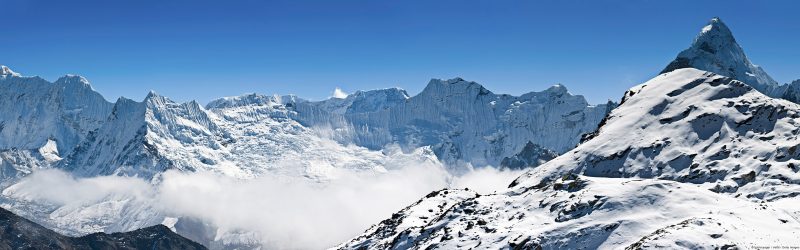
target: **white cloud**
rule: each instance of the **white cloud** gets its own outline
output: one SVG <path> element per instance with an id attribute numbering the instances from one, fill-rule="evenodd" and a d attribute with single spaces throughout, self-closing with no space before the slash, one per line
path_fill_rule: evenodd
<path id="1" fill-rule="evenodd" d="M 78 179 L 74 178 L 67 173 L 57 170 L 40 170 L 26 177 L 19 182 L 3 191 L 3 195 L 10 195 L 20 199 L 35 201 L 46 201 L 58 205 L 64 205 L 72 203 L 92 203 L 100 201 L 112 195 L 122 193 L 126 193 L 138 198 L 153 196 L 151 185 L 139 178 L 130 178 L 114 176 L 106 176 L 83 179 Z"/>
<path id="2" fill-rule="evenodd" d="M 125 201 L 131 206 L 115 209 L 138 211 L 144 209 L 156 210 L 147 214 L 172 217 L 191 217 L 213 226 L 212 231 L 220 234 L 211 237 L 229 241 L 259 240 L 267 249 L 319 249 L 333 246 L 361 233 L 371 225 L 389 217 L 393 213 L 411 204 L 429 192 L 447 187 L 460 188 L 467 187 L 485 194 L 505 188 L 519 172 L 501 171 L 490 168 L 482 168 L 461 176 L 452 176 L 439 165 L 427 164 L 410 160 L 402 167 L 384 173 L 364 172 L 347 172 L 336 179 L 321 183 L 304 178 L 294 178 L 283 176 L 265 176 L 252 180 L 244 180 L 207 173 L 186 173 L 174 171 L 165 172 L 158 184 L 151 184 L 137 178 L 113 176 L 77 179 L 57 170 L 39 171 L 3 191 L 3 195 L 22 200 L 55 204 L 73 209 L 87 221 L 95 221 L 93 217 L 125 214 L 118 212 L 102 212 L 103 203 L 91 208 L 101 212 L 83 213 L 90 204 L 101 203 L 110 199 Z"/>
<path id="3" fill-rule="evenodd" d="M 333 98 L 343 99 L 347 97 L 349 95 L 341 89 L 342 88 L 336 87 L 333 92 L 332 95 Z"/>

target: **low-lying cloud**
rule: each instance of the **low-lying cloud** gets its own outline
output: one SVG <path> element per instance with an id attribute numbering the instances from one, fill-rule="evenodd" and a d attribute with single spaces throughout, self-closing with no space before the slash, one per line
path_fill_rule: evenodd
<path id="1" fill-rule="evenodd" d="M 114 198 L 126 205 L 106 209 L 125 209 L 133 211 L 154 210 L 150 213 L 137 213 L 156 216 L 176 218 L 192 218 L 212 227 L 213 235 L 206 235 L 204 240 L 201 235 L 188 235 L 198 240 L 217 241 L 211 245 L 236 243 L 240 244 L 255 241 L 269 249 L 317 249 L 331 247 L 361 233 L 369 227 L 422 197 L 429 192 L 444 188 L 469 188 L 482 193 L 490 193 L 504 188 L 521 173 L 517 171 L 502 171 L 491 168 L 482 168 L 460 176 L 452 176 L 440 166 L 412 165 L 382 173 L 353 172 L 322 183 L 305 178 L 280 176 L 264 176 L 257 179 L 244 180 L 208 173 L 185 173 L 174 171 L 165 172 L 158 183 L 150 184 L 139 178 L 113 176 L 78 179 L 58 170 L 40 170 L 3 191 L 3 195 L 14 199 L 51 204 L 79 209 L 90 207 L 98 212 L 83 216 L 95 216 L 100 217 L 124 213 L 103 211 L 107 205 L 91 206 Z M 137 220 L 128 217 L 119 220 Z M 136 225 L 127 221 L 125 225 Z"/>

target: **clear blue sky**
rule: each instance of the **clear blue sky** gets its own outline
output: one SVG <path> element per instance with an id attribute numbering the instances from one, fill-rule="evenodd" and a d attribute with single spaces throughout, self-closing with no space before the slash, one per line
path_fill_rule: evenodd
<path id="1" fill-rule="evenodd" d="M 800 78 L 800 1 L 416 1 L 70 1 L 0 0 L 0 63 L 26 75 L 39 75 L 51 81 L 67 73 L 83 75 L 110 101 L 122 95 L 140 101 L 150 89 L 179 101 L 195 99 L 204 103 L 214 98 L 252 92 L 285 94 L 290 93 L 317 100 L 327 98 L 336 86 L 348 91 L 401 86 L 412 94 L 419 92 L 431 78 L 450 78 L 458 76 L 479 82 L 496 93 L 518 94 L 543 89 L 558 82 L 566 85 L 572 93 L 585 95 L 593 104 L 619 98 L 625 89 L 653 76 L 688 45 L 708 19 L 718 15 L 729 26 L 752 60 L 781 83 Z"/>

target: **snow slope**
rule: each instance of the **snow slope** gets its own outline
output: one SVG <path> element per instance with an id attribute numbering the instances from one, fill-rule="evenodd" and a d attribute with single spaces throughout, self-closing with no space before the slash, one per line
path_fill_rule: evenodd
<path id="1" fill-rule="evenodd" d="M 799 210 L 795 205 L 800 194 L 800 152 L 796 151 L 800 124 L 800 105 L 765 96 L 744 83 L 712 73 L 695 69 L 679 69 L 659 76 L 628 91 L 619 107 L 613 110 L 594 136 L 576 148 L 526 173 L 512 183 L 505 193 L 461 199 L 442 213 L 429 217 L 433 210 L 407 209 L 392 218 L 432 218 L 411 227 L 399 227 L 396 222 L 385 221 L 339 248 L 356 249 L 362 247 L 386 249 L 469 248 L 493 249 L 518 247 L 551 249 L 572 248 L 594 248 L 609 249 L 651 247 L 711 248 L 729 246 L 798 245 L 800 228 Z M 392 234 L 373 234 L 374 231 L 399 232 Z"/>

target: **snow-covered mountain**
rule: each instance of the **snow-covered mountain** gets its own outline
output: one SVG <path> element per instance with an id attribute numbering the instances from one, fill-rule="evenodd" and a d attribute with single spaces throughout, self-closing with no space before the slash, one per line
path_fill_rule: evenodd
<path id="1" fill-rule="evenodd" d="M 0 66 L 0 111 L 0 147 L 0 165 L 3 169 L 0 173 L 0 179 L 28 174 L 32 168 L 49 166 L 68 154 L 93 131 L 103 125 L 106 118 L 111 113 L 112 103 L 107 102 L 103 97 L 92 89 L 87 80 L 79 76 L 67 75 L 52 83 L 38 77 L 25 77 L 4 66 Z"/>
<path id="2" fill-rule="evenodd" d="M 403 90 L 395 88 L 356 92 L 346 97 L 311 102 L 292 96 L 267 96 L 252 94 L 215 100 L 204 107 L 195 102 L 178 103 L 152 92 L 140 103 L 123 97 L 113 103 L 106 102 L 83 77 L 68 75 L 52 84 L 38 77 L 24 77 L 3 66 L 0 104 L 4 109 L 0 122 L 3 175 L 17 177 L 30 173 L 30 166 L 56 166 L 79 176 L 125 175 L 149 179 L 168 169 L 187 171 L 209 171 L 242 178 L 248 178 L 275 171 L 324 178 L 337 168 L 373 169 L 379 171 L 389 159 L 382 151 L 398 146 L 407 153 L 422 147 L 430 147 L 434 154 L 456 170 L 464 170 L 463 166 L 499 166 L 506 162 L 516 168 L 533 166 L 573 147 L 578 143 L 582 135 L 592 131 L 614 104 L 589 105 L 583 97 L 570 94 L 560 84 L 541 92 L 532 92 L 518 97 L 495 94 L 476 83 L 457 78 L 450 80 L 432 80 L 420 94 L 411 97 Z M 543 159 L 519 159 L 537 157 L 540 153 L 531 154 L 531 146 L 542 152 Z M 300 168 L 282 168 L 290 161 Z M 298 165 L 293 161 L 293 157 L 304 159 Z M 57 147 L 46 147 L 52 141 Z"/>
<path id="3" fill-rule="evenodd" d="M 798 101 L 800 81 L 781 86 L 760 68 L 749 61 L 729 30 L 718 18 L 714 18 L 699 34 L 690 48 L 680 53 L 659 76 L 626 92 L 620 105 L 605 118 L 597 131 L 586 136 L 582 144 L 516 179 L 505 192 L 483 196 L 467 190 L 444 190 L 435 192 L 369 229 L 363 234 L 338 247 L 342 249 L 436 249 L 474 248 L 489 249 L 632 249 L 655 248 L 726 249 L 772 246 L 800 245 L 800 210 L 795 206 L 800 200 L 800 153 L 797 149 L 800 130 L 800 105 L 793 103 Z"/>
<path id="4" fill-rule="evenodd" d="M 224 135 L 202 107 L 195 102 L 179 104 L 151 91 L 142 103 L 120 97 L 116 102 L 110 115 L 102 127 L 93 132 L 58 166 L 80 176 L 122 175 L 149 178 L 168 169 L 174 169 L 193 171 L 203 168 L 207 163 L 203 154 L 211 150 L 220 148 L 219 142 Z"/>
<path id="5" fill-rule="evenodd" d="M 341 247 L 347 249 L 373 248 L 378 249 L 480 248 L 489 249 L 514 248 L 532 249 L 597 248 L 608 249 L 654 247 L 721 248 L 734 246 L 747 247 L 763 245 L 797 245 L 800 234 L 800 210 L 795 206 L 800 198 L 800 151 L 796 150 L 800 125 L 800 105 L 766 96 L 740 81 L 698 69 L 680 69 L 661 75 L 628 91 L 619 107 L 613 110 L 594 136 L 576 148 L 528 172 L 514 181 L 507 192 L 482 196 L 466 191 L 446 190 L 433 193 L 416 204 L 397 213 Z"/>
<path id="6" fill-rule="evenodd" d="M 643 248 L 652 247 L 719 248 L 800 244 L 800 210 L 795 206 L 800 198 L 800 143 L 800 104 L 800 80 L 782 86 L 749 60 L 727 27 L 717 17 L 701 30 L 690 48 L 680 53 L 658 77 L 626 91 L 621 103 L 590 105 L 582 96 L 570 94 L 564 86 L 556 85 L 543 91 L 514 96 L 493 93 L 477 83 L 459 79 L 431 80 L 422 92 L 413 96 L 398 88 L 361 91 L 339 98 L 311 102 L 295 96 L 272 96 L 253 94 L 217 99 L 203 106 L 196 102 L 178 103 L 152 92 L 140 102 L 122 98 L 111 104 L 93 90 L 83 77 L 68 75 L 52 83 L 38 77 L 25 77 L 4 66 L 0 67 L 0 184 L 0 205 L 60 233 L 75 235 L 101 231 L 108 232 L 126 231 L 161 223 L 214 247 L 260 245 L 254 233 L 232 228 L 216 228 L 193 218 L 171 218 L 145 201 L 153 193 L 108 194 L 85 203 L 64 205 L 42 203 L 17 180 L 39 169 L 59 168 L 78 178 L 117 175 L 140 177 L 156 187 L 165 171 L 213 173 L 241 180 L 267 175 L 285 176 L 323 183 L 345 173 L 381 174 L 411 162 L 444 165 L 457 174 L 474 166 L 493 166 L 516 169 L 533 168 L 500 193 L 483 195 L 467 190 L 436 191 L 338 247 L 346 249 L 471 248 L 553 249 L 558 248 Z"/>
<path id="7" fill-rule="evenodd" d="M 448 80 L 431 80 L 423 91 L 416 96 L 410 97 L 402 90 L 392 89 L 358 92 L 343 99 L 332 99 L 320 102 L 297 103 L 298 120 L 314 126 L 325 125 L 344 131 L 349 131 L 350 138 L 346 138 L 362 146 L 376 149 L 390 143 L 399 143 L 402 147 L 413 148 L 430 145 L 439 159 L 451 165 L 467 163 L 477 166 L 493 165 L 500 166 L 505 158 L 513 158 L 522 152 L 529 143 L 556 153 L 563 153 L 577 145 L 582 135 L 593 131 L 608 111 L 616 105 L 612 102 L 598 105 L 589 105 L 581 95 L 571 95 L 563 85 L 557 85 L 540 92 L 533 92 L 518 96 L 495 94 L 477 83 L 457 78 Z M 537 166 L 539 161 L 534 159 L 529 162 Z M 320 116 L 335 118 L 319 119 Z"/>
<path id="8" fill-rule="evenodd" d="M 689 48 L 681 52 L 661 73 L 665 73 L 682 68 L 694 68 L 712 72 L 733 78 L 744 82 L 768 96 L 785 99 L 800 104 L 800 80 L 789 84 L 780 84 L 771 77 L 760 67 L 752 63 L 746 56 L 742 47 L 738 44 L 731 31 L 719 18 L 713 18 L 699 33 Z"/>
<path id="9" fill-rule="evenodd" d="M 404 157 L 398 154 L 337 143 L 324 135 L 324 131 L 312 127 L 304 126 L 292 118 L 296 113 L 291 107 L 296 100 L 291 97 L 265 96 L 252 94 L 215 100 L 204 108 L 195 102 L 178 103 L 152 92 L 141 103 L 122 98 L 116 102 L 111 115 L 103 126 L 92 133 L 75 151 L 60 162 L 59 167 L 80 176 L 122 175 L 127 176 L 138 176 L 149 179 L 169 169 L 193 172 L 212 172 L 247 179 L 267 173 L 301 176 L 317 179 L 335 178 L 337 170 L 361 170 L 382 172 L 392 162 Z M 435 159 L 432 154 L 420 150 L 409 154 L 420 159 Z"/>

